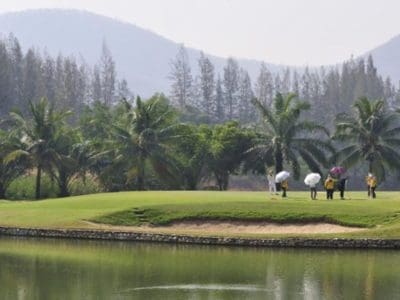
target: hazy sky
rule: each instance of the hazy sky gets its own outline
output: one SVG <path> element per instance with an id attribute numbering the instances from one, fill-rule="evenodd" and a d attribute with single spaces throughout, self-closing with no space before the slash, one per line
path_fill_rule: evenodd
<path id="1" fill-rule="evenodd" d="M 151 30 L 177 42 L 203 50 L 208 53 L 223 56 L 230 56 L 259 59 L 275 63 L 302 65 L 306 64 L 313 65 L 334 63 L 347 59 L 352 55 L 361 54 L 385 42 L 400 32 L 400 0 L 247 0 L 45 0 L 0 0 L 0 12 L 5 12 L 36 8 L 74 8 L 87 10 L 129 22 Z"/>

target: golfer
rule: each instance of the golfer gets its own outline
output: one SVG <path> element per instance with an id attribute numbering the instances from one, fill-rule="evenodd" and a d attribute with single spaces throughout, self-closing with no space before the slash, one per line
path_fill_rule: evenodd
<path id="1" fill-rule="evenodd" d="M 283 180 L 281 183 L 282 194 L 282 198 L 286 198 L 287 196 L 287 192 L 286 194 L 288 187 L 288 180 L 286 179 L 287 180 Z"/>
<path id="2" fill-rule="evenodd" d="M 314 200 L 316 200 L 317 194 L 317 189 L 316 187 L 317 183 L 315 184 L 310 184 L 311 199 Z"/>
<path id="3" fill-rule="evenodd" d="M 332 175 L 328 175 L 328 176 L 324 184 L 325 190 L 326 188 L 327 196 L 327 200 L 331 199 L 332 200 L 333 200 L 333 196 L 335 183 L 334 179 L 330 176 Z"/>
<path id="4" fill-rule="evenodd" d="M 369 180 L 370 194 L 370 198 L 371 196 L 374 200 L 376 197 L 376 195 L 375 190 L 377 186 L 377 180 L 376 176 L 372 175 Z"/>
<path id="5" fill-rule="evenodd" d="M 268 182 L 269 192 L 272 196 L 272 194 L 277 194 L 276 187 L 275 177 L 273 172 L 271 169 L 268 173 L 267 178 Z"/>
<path id="6" fill-rule="evenodd" d="M 373 175 L 371 173 L 367 173 L 369 174 L 365 177 L 365 181 L 367 185 L 367 189 L 368 199 L 371 195 L 371 192 L 370 181 Z"/>
<path id="7" fill-rule="evenodd" d="M 340 199 L 342 200 L 346 199 L 344 198 L 344 194 L 348 177 L 343 177 L 345 178 L 341 178 L 338 183 L 338 189 L 340 193 Z"/>

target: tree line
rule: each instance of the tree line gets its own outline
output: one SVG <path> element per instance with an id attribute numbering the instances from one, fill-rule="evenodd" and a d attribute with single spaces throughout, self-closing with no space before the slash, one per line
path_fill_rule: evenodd
<path id="1" fill-rule="evenodd" d="M 254 122 L 258 117 L 256 108 L 251 104 L 252 100 L 255 96 L 263 105 L 270 106 L 276 93 L 287 94 L 291 91 L 298 95 L 300 99 L 307 99 L 312 108 L 305 116 L 326 124 L 328 128 L 332 130 L 334 126 L 334 119 L 337 114 L 351 111 L 354 100 L 363 96 L 373 99 L 385 99 L 390 109 L 400 104 L 400 86 L 395 86 L 389 78 L 383 78 L 379 75 L 371 55 L 366 58 L 351 59 L 340 65 L 330 67 L 293 69 L 286 68 L 274 73 L 269 70 L 266 64 L 262 63 L 257 78 L 252 82 L 250 75 L 245 69 L 241 68 L 235 59 L 229 58 L 221 72 L 217 71 L 210 58 L 201 53 L 198 59 L 198 74 L 192 74 L 192 68 L 185 47 L 181 46 L 176 56 L 171 62 L 171 67 L 169 78 L 171 82 L 170 97 L 173 104 L 189 115 L 189 119 L 195 120 L 199 122 L 220 123 L 229 120 L 236 120 L 243 124 Z"/>
<path id="2" fill-rule="evenodd" d="M 333 164 L 341 164 L 358 172 L 373 172 L 390 187 L 397 187 L 400 165 L 398 150 L 399 144 L 398 91 L 389 79 L 385 80 L 378 74 L 372 58 L 348 61 L 341 66 L 317 70 L 304 69 L 301 73 L 287 69 L 282 73 L 272 74 L 263 63 L 258 77 L 253 87 L 249 74 L 232 58 L 228 59 L 222 75 L 218 75 L 209 58 L 201 54 L 199 60 L 199 74 L 193 78 L 184 47 L 171 62 L 171 93 L 169 97 L 159 93 L 144 101 L 138 96 L 135 101 L 125 80 L 117 80 L 114 60 L 104 43 L 99 63 L 92 68 L 83 62 L 79 63 L 74 57 L 59 56 L 55 59 L 30 48 L 24 55 L 16 38 L 12 36 L 0 42 L 0 99 L 1 103 L 0 186 L 0 198 L 5 198 L 7 189 L 13 181 L 27 174 L 35 177 L 35 198 L 40 199 L 43 173 L 57 185 L 58 195 L 62 197 L 70 195 L 72 182 L 93 180 L 105 191 L 160 189 L 182 189 L 215 188 L 226 191 L 231 174 L 265 174 L 266 169 L 274 168 L 276 172 L 290 168 L 295 180 L 308 172 L 326 173 Z"/>
<path id="3" fill-rule="evenodd" d="M 74 116 L 70 121 L 78 121 L 80 113 L 86 104 L 97 100 L 111 106 L 118 99 L 133 97 L 126 80 L 117 78 L 115 63 L 105 41 L 103 44 L 99 61 L 95 66 L 91 67 L 82 58 L 78 60 L 73 56 L 65 57 L 60 54 L 55 58 L 34 48 L 30 48 L 24 53 L 17 38 L 11 34 L 8 38 L 0 40 L 0 116 L 4 117 L 12 110 L 18 110 L 24 113 L 29 111 L 29 102 L 36 103 L 44 96 L 58 109 L 70 109 L 74 111 Z"/>
<path id="4" fill-rule="evenodd" d="M 112 106 L 98 101 L 85 107 L 77 124 L 71 126 L 67 119 L 74 115 L 71 110 L 58 109 L 44 97 L 37 103 L 31 103 L 29 116 L 19 112 L 11 112 L 5 130 L 1 130 L 0 159 L 0 198 L 4 198 L 11 182 L 27 172 L 33 172 L 36 179 L 36 199 L 41 199 L 41 179 L 44 172 L 57 184 L 60 197 L 69 196 L 71 183 L 75 180 L 85 180 L 87 176 L 95 178 L 105 191 L 161 189 L 175 189 L 196 190 L 203 181 L 214 182 L 218 190 L 228 189 L 230 174 L 251 172 L 263 174 L 271 167 L 277 172 L 288 168 L 297 180 L 306 172 L 317 172 L 323 174 L 335 163 L 350 168 L 357 164 L 365 164 L 369 172 L 376 174 L 380 181 L 384 180 L 388 169 L 399 174 L 400 166 L 400 139 L 399 112 L 388 110 L 384 100 L 370 100 L 364 96 L 355 101 L 354 112 L 339 114 L 335 120 L 335 132 L 331 134 L 325 127 L 316 122 L 303 119 L 302 115 L 310 109 L 310 103 L 299 100 L 293 92 L 286 95 L 277 93 L 271 106 L 266 106 L 256 97 L 253 102 L 260 114 L 260 123 L 254 127 L 244 127 L 235 121 L 212 125 L 197 125 L 182 122 L 180 112 L 170 104 L 165 96 L 157 94 L 145 102 L 138 97 L 134 103 L 125 99 Z"/>

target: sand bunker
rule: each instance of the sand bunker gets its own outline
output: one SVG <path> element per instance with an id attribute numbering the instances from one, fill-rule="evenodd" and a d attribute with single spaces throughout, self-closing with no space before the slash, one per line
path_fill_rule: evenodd
<path id="1" fill-rule="evenodd" d="M 355 232 L 356 231 L 365 230 L 364 228 L 350 227 L 332 224 L 324 223 L 292 224 L 280 224 L 268 222 L 240 221 L 202 221 L 185 221 L 175 222 L 167 226 L 142 226 L 138 227 L 132 226 L 115 226 L 103 224 L 93 224 L 97 229 L 146 232 L 176 234 L 204 233 L 209 234 L 217 234 L 221 233 L 230 234 L 316 234 L 339 233 Z"/>

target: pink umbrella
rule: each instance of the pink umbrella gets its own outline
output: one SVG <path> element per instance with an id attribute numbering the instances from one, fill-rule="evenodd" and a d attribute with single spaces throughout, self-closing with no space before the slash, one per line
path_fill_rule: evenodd
<path id="1" fill-rule="evenodd" d="M 346 172 L 346 169 L 344 167 L 338 166 L 334 166 L 336 167 L 331 168 L 330 173 L 334 175 L 340 175 Z"/>

